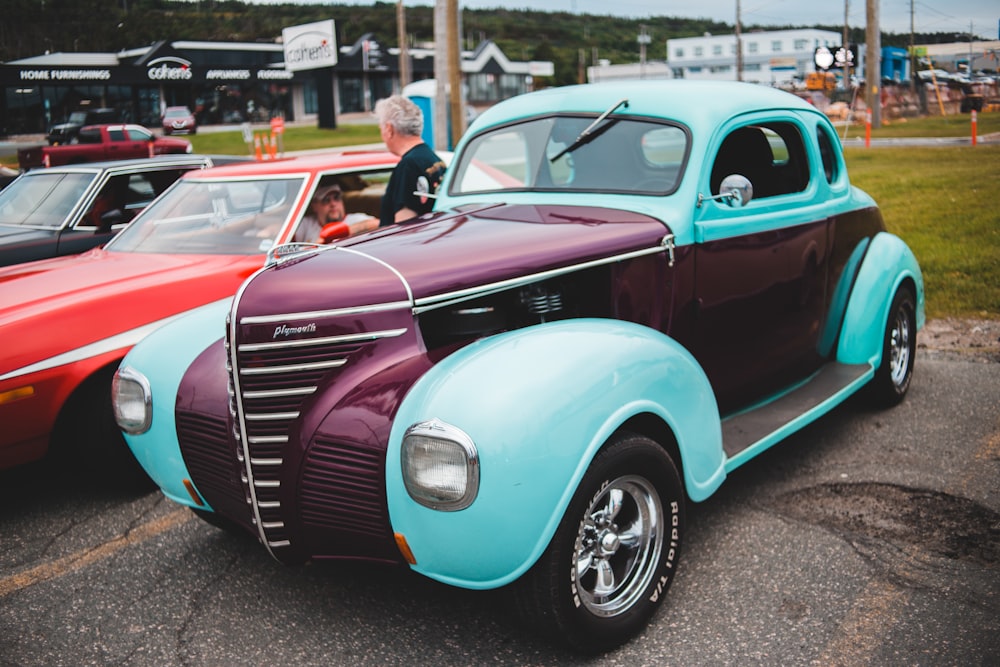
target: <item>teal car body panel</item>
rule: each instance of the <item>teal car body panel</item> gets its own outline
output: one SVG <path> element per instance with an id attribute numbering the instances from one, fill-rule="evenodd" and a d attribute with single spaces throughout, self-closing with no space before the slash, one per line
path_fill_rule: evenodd
<path id="1" fill-rule="evenodd" d="M 873 238 L 865 254 L 846 312 L 836 357 L 844 363 L 870 363 L 876 369 L 882 364 L 882 339 L 889 316 L 889 310 L 893 296 L 899 287 L 905 282 L 912 284 L 915 298 L 917 327 L 922 328 L 926 320 L 924 284 L 921 271 L 913 253 L 899 238 L 887 233 L 880 233 Z"/>
<path id="2" fill-rule="evenodd" d="M 676 436 L 688 493 L 696 500 L 704 499 L 722 483 L 725 474 L 718 411 L 710 385 L 692 356 L 673 340 L 647 327 L 613 320 L 581 319 L 540 325 L 488 338 L 463 348 L 429 370 L 408 393 L 397 413 L 386 457 L 386 492 L 393 529 L 406 535 L 416 558 L 415 570 L 446 583 L 471 588 L 494 588 L 509 583 L 525 572 L 537 559 L 550 540 L 577 485 L 600 446 L 632 417 L 649 413 L 664 422 Z M 481 458 L 480 493 L 471 506 L 459 512 L 439 512 L 417 504 L 406 493 L 400 471 L 400 446 L 406 426 L 435 417 L 463 429 L 476 442 Z"/>
<path id="3" fill-rule="evenodd" d="M 176 503 L 200 509 L 211 510 L 210 504 L 196 504 L 182 481 L 190 478 L 177 441 L 174 402 L 182 377 L 194 360 L 211 344 L 221 339 L 223 324 L 232 302 L 230 297 L 198 308 L 152 332 L 128 353 L 119 367 L 140 369 L 152 388 L 152 418 L 149 430 L 141 434 L 123 433 L 126 441 L 138 461 L 166 496 Z"/>

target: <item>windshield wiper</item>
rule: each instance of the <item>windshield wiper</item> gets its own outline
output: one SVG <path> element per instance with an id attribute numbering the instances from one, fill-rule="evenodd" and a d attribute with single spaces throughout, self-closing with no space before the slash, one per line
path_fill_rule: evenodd
<path id="1" fill-rule="evenodd" d="M 628 98 L 623 98 L 604 112 L 584 130 L 580 134 L 573 142 L 550 159 L 550 162 L 554 162 L 564 155 L 575 150 L 599 135 L 590 136 L 595 127 L 608 117 L 612 113 L 623 106 L 627 109 L 628 105 Z"/>

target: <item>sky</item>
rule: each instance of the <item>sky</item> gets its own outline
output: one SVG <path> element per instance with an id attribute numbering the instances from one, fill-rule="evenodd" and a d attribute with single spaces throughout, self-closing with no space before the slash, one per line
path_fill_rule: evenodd
<path id="1" fill-rule="evenodd" d="M 954 32 L 973 32 L 978 38 L 997 40 L 1000 17 L 1000 2 L 996 0 L 880 0 L 880 23 L 883 32 L 909 34 L 911 27 L 911 7 L 913 31 L 917 33 Z M 706 18 L 731 24 L 735 23 L 737 0 L 603 0 L 465 0 L 458 0 L 461 9 L 484 9 L 502 7 L 513 9 L 530 9 L 640 18 L 655 16 L 673 16 L 687 18 Z M 864 27 L 866 19 L 866 0 L 739 0 L 741 24 L 766 26 L 783 25 L 809 26 L 814 25 L 844 25 L 845 6 L 848 11 L 848 24 L 852 27 Z M 404 6 L 434 6 L 434 0 L 404 0 Z M 371 0 L 333 0 L 338 4 L 371 4 Z M 290 0 L 248 0 L 252 2 L 286 2 Z"/>

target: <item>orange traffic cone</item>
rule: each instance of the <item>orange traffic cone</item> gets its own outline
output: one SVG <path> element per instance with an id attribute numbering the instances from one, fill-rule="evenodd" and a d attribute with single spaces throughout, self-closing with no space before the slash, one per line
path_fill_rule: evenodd
<path id="1" fill-rule="evenodd" d="M 277 150 L 276 139 L 275 134 L 272 132 L 270 136 L 270 142 L 268 150 L 271 160 L 276 159 L 277 154 Z"/>
<path id="2" fill-rule="evenodd" d="M 259 161 L 263 159 L 262 155 L 260 135 L 256 133 L 254 135 L 254 139 L 255 159 Z"/>

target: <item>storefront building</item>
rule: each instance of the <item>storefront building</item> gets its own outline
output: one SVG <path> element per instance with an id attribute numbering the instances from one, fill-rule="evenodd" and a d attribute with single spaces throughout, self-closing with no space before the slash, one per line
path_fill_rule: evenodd
<path id="1" fill-rule="evenodd" d="M 73 111 L 91 108 L 114 108 L 123 122 L 134 122 L 158 129 L 162 112 L 167 106 L 188 106 L 196 115 L 200 125 L 264 122 L 277 115 L 290 121 L 315 119 L 318 112 L 318 94 L 323 86 L 331 86 L 336 113 L 370 111 L 376 100 L 399 91 L 399 49 L 384 49 L 367 34 L 352 44 L 339 49 L 336 67 L 293 72 L 285 69 L 282 43 L 238 43 L 183 41 L 161 41 L 149 46 L 113 53 L 59 53 L 40 55 L 0 65 L 0 135 L 44 134 L 52 124 L 65 120 Z M 552 63 L 521 63 L 509 61 L 494 43 L 486 41 L 473 52 L 462 53 L 462 72 L 477 97 L 469 102 L 490 103 L 531 89 L 533 72 L 551 73 Z M 433 78 L 433 50 L 414 49 L 409 52 L 412 80 Z"/>

